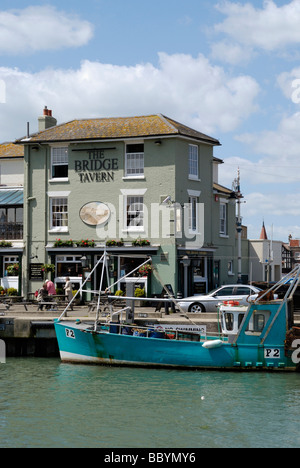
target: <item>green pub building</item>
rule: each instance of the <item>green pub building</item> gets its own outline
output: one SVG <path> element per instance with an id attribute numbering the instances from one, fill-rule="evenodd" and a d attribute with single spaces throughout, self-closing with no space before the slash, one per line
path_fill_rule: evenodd
<path id="1" fill-rule="evenodd" d="M 220 146 L 219 141 L 160 114 L 123 118 L 106 118 L 75 120 L 59 125 L 49 109 L 45 108 L 44 115 L 39 118 L 39 131 L 15 142 L 24 146 L 24 250 L 22 260 L 22 292 L 24 296 L 38 288 L 43 280 L 41 265 L 52 265 L 51 275 L 58 288 L 64 284 L 68 275 L 77 290 L 88 270 L 92 269 L 106 248 L 110 255 L 110 285 L 134 269 L 148 257 L 152 258 L 154 269 L 149 275 L 137 272 L 118 283 L 115 289 L 125 290 L 127 282 L 132 281 L 145 290 L 148 297 L 162 293 L 162 284 L 171 285 L 175 295 L 179 292 L 185 296 L 208 291 L 221 284 L 235 282 L 237 277 L 235 193 L 218 184 L 218 166 L 223 162 L 213 155 L 214 146 Z M 92 278 L 88 288 L 94 290 L 99 287 L 102 268 L 101 263 Z"/>

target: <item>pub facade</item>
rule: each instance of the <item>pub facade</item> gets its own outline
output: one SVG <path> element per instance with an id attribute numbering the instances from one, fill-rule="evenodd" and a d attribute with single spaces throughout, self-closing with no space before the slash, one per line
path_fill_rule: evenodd
<path id="1" fill-rule="evenodd" d="M 22 291 L 24 296 L 36 290 L 47 274 L 52 277 L 58 289 L 64 285 L 66 277 L 70 277 L 75 289 L 79 288 L 85 277 L 101 257 L 105 249 L 109 254 L 109 276 L 105 283 L 116 283 L 115 290 L 126 291 L 126 284 L 133 282 L 150 297 L 161 294 L 164 283 L 170 285 L 175 294 L 189 295 L 210 290 L 215 286 L 236 280 L 235 249 L 235 198 L 233 192 L 217 183 L 218 165 L 223 162 L 213 156 L 213 147 L 220 145 L 219 141 L 160 114 L 125 118 L 112 118 L 76 120 L 58 125 L 50 110 L 45 108 L 44 115 L 39 118 L 39 131 L 15 142 L 24 146 L 24 251 L 22 259 Z M 91 278 L 88 288 L 91 292 L 99 288 L 102 269 L 101 263 Z M 148 258 L 152 259 L 153 271 L 136 271 L 125 279 L 121 279 Z"/>

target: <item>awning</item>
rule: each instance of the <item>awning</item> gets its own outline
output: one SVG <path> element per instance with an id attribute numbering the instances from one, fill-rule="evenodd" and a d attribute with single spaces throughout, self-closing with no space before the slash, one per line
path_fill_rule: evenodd
<path id="1" fill-rule="evenodd" d="M 0 205 L 23 205 L 24 198 L 23 195 L 23 190 L 1 190 L 0 188 Z"/>

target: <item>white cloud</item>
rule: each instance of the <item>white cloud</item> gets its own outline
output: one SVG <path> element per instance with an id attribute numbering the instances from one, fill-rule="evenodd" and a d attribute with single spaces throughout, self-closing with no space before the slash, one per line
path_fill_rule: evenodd
<path id="1" fill-rule="evenodd" d="M 120 66 L 87 61 L 82 62 L 81 67 L 76 70 L 71 69 L 67 70 L 47 69 L 34 74 L 25 73 L 17 69 L 0 68 L 0 79 L 4 80 L 6 85 L 6 103 L 0 107 L 0 127 L 3 134 L 14 134 L 10 138 L 19 136 L 20 128 L 25 127 L 27 119 L 35 123 L 45 104 L 53 111 L 53 115 L 61 122 L 76 118 L 135 115 L 162 113 L 189 125 L 216 138 L 219 131 L 232 131 L 251 114 L 256 111 L 256 101 L 259 91 L 259 86 L 253 78 L 243 75 L 236 77 L 229 75 L 220 67 L 213 66 L 202 54 L 195 58 L 188 55 L 169 55 L 160 53 L 158 68 L 151 64 L 138 64 L 134 67 Z"/>
<path id="2" fill-rule="evenodd" d="M 275 240 L 281 240 L 287 242 L 288 235 L 292 234 L 294 238 L 300 238 L 300 228 L 297 224 L 300 214 L 299 200 L 300 192 L 295 192 L 279 193 L 275 191 L 271 191 L 267 193 L 257 192 L 246 193 L 244 201 L 247 203 L 241 205 L 241 211 L 243 219 L 247 226 L 249 239 L 258 239 L 261 231 L 262 223 L 264 220 L 267 233 L 269 239 L 273 238 Z"/>
<path id="3" fill-rule="evenodd" d="M 300 20 L 300 0 L 293 0 L 289 3 L 282 6 L 277 6 L 273 0 L 264 0 L 262 8 L 256 8 L 250 3 L 241 4 L 228 1 L 224 1 L 217 5 L 217 9 L 226 16 L 226 19 L 221 23 L 215 25 L 215 31 L 224 33 L 237 42 L 244 45 L 268 51 L 274 51 L 290 45 L 295 45 L 300 43 L 300 30 L 299 26 Z"/>
<path id="4" fill-rule="evenodd" d="M 30 6 L 22 10 L 16 10 L 0 11 L 0 54 L 9 54 L 16 55 L 22 53 L 30 53 L 38 51 L 50 50 L 54 50 L 71 47 L 77 47 L 87 44 L 93 34 L 93 26 L 87 21 L 82 20 L 78 16 L 61 11 L 51 6 Z"/>
<path id="5" fill-rule="evenodd" d="M 246 195 L 246 203 L 243 208 L 243 213 L 248 216 L 252 216 L 261 214 L 262 216 L 267 215 L 274 218 L 276 217 L 289 216 L 300 216 L 300 206 L 299 202 L 300 194 L 299 192 L 289 192 L 283 193 L 275 191 L 267 193 L 253 192 Z"/>
<path id="6" fill-rule="evenodd" d="M 278 77 L 277 82 L 282 91 L 286 98 L 295 104 L 300 104 L 300 67 L 297 67 L 292 70 L 288 72 L 281 73 Z"/>
<path id="7" fill-rule="evenodd" d="M 283 117 L 276 130 L 264 130 L 260 132 L 252 133 L 246 133 L 236 136 L 236 140 L 250 147 L 253 155 L 250 159 L 239 157 L 230 157 L 224 159 L 225 164 L 221 165 L 220 170 L 220 179 L 224 185 L 232 183 L 232 175 L 240 166 L 241 175 L 247 182 L 255 185 L 260 184 L 264 185 L 273 183 L 279 185 L 298 183 L 300 182 L 300 160 L 299 162 L 300 148 L 299 130 L 300 126 L 300 111 L 289 116 Z"/>
<path id="8" fill-rule="evenodd" d="M 213 59 L 216 59 L 221 61 L 227 63 L 234 65 L 239 63 L 240 64 L 247 64 L 254 54 L 253 50 L 251 48 L 242 46 L 240 44 L 229 42 L 231 41 L 224 41 L 211 44 L 211 55 Z"/>
<path id="9" fill-rule="evenodd" d="M 259 133 L 248 134 L 240 135 L 237 139 L 242 142 L 252 146 L 256 153 L 259 153 L 267 155 L 271 157 L 274 165 L 280 162 L 289 163 L 290 165 L 299 164 L 300 144 L 299 134 L 300 122 L 300 112 L 297 112 L 289 116 L 284 116 L 279 123 L 277 130 L 267 131 L 263 131 Z"/>

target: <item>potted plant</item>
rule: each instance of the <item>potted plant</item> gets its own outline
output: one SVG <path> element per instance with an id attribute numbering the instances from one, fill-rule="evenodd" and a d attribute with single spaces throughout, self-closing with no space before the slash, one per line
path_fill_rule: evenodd
<path id="1" fill-rule="evenodd" d="M 115 296 L 123 296 L 124 294 L 125 293 L 121 290 L 117 290 L 115 293 Z"/>
<path id="2" fill-rule="evenodd" d="M 135 290 L 134 295 L 134 297 L 138 297 L 137 298 L 141 297 L 145 297 L 145 290 L 146 289 L 137 287 Z M 142 307 L 144 305 L 144 301 L 135 301 L 135 305 L 138 307 Z"/>
<path id="3" fill-rule="evenodd" d="M 10 296 L 17 296 L 18 294 L 18 293 L 17 289 L 16 289 L 12 287 L 10 288 L 8 288 L 7 291 L 7 295 Z"/>

